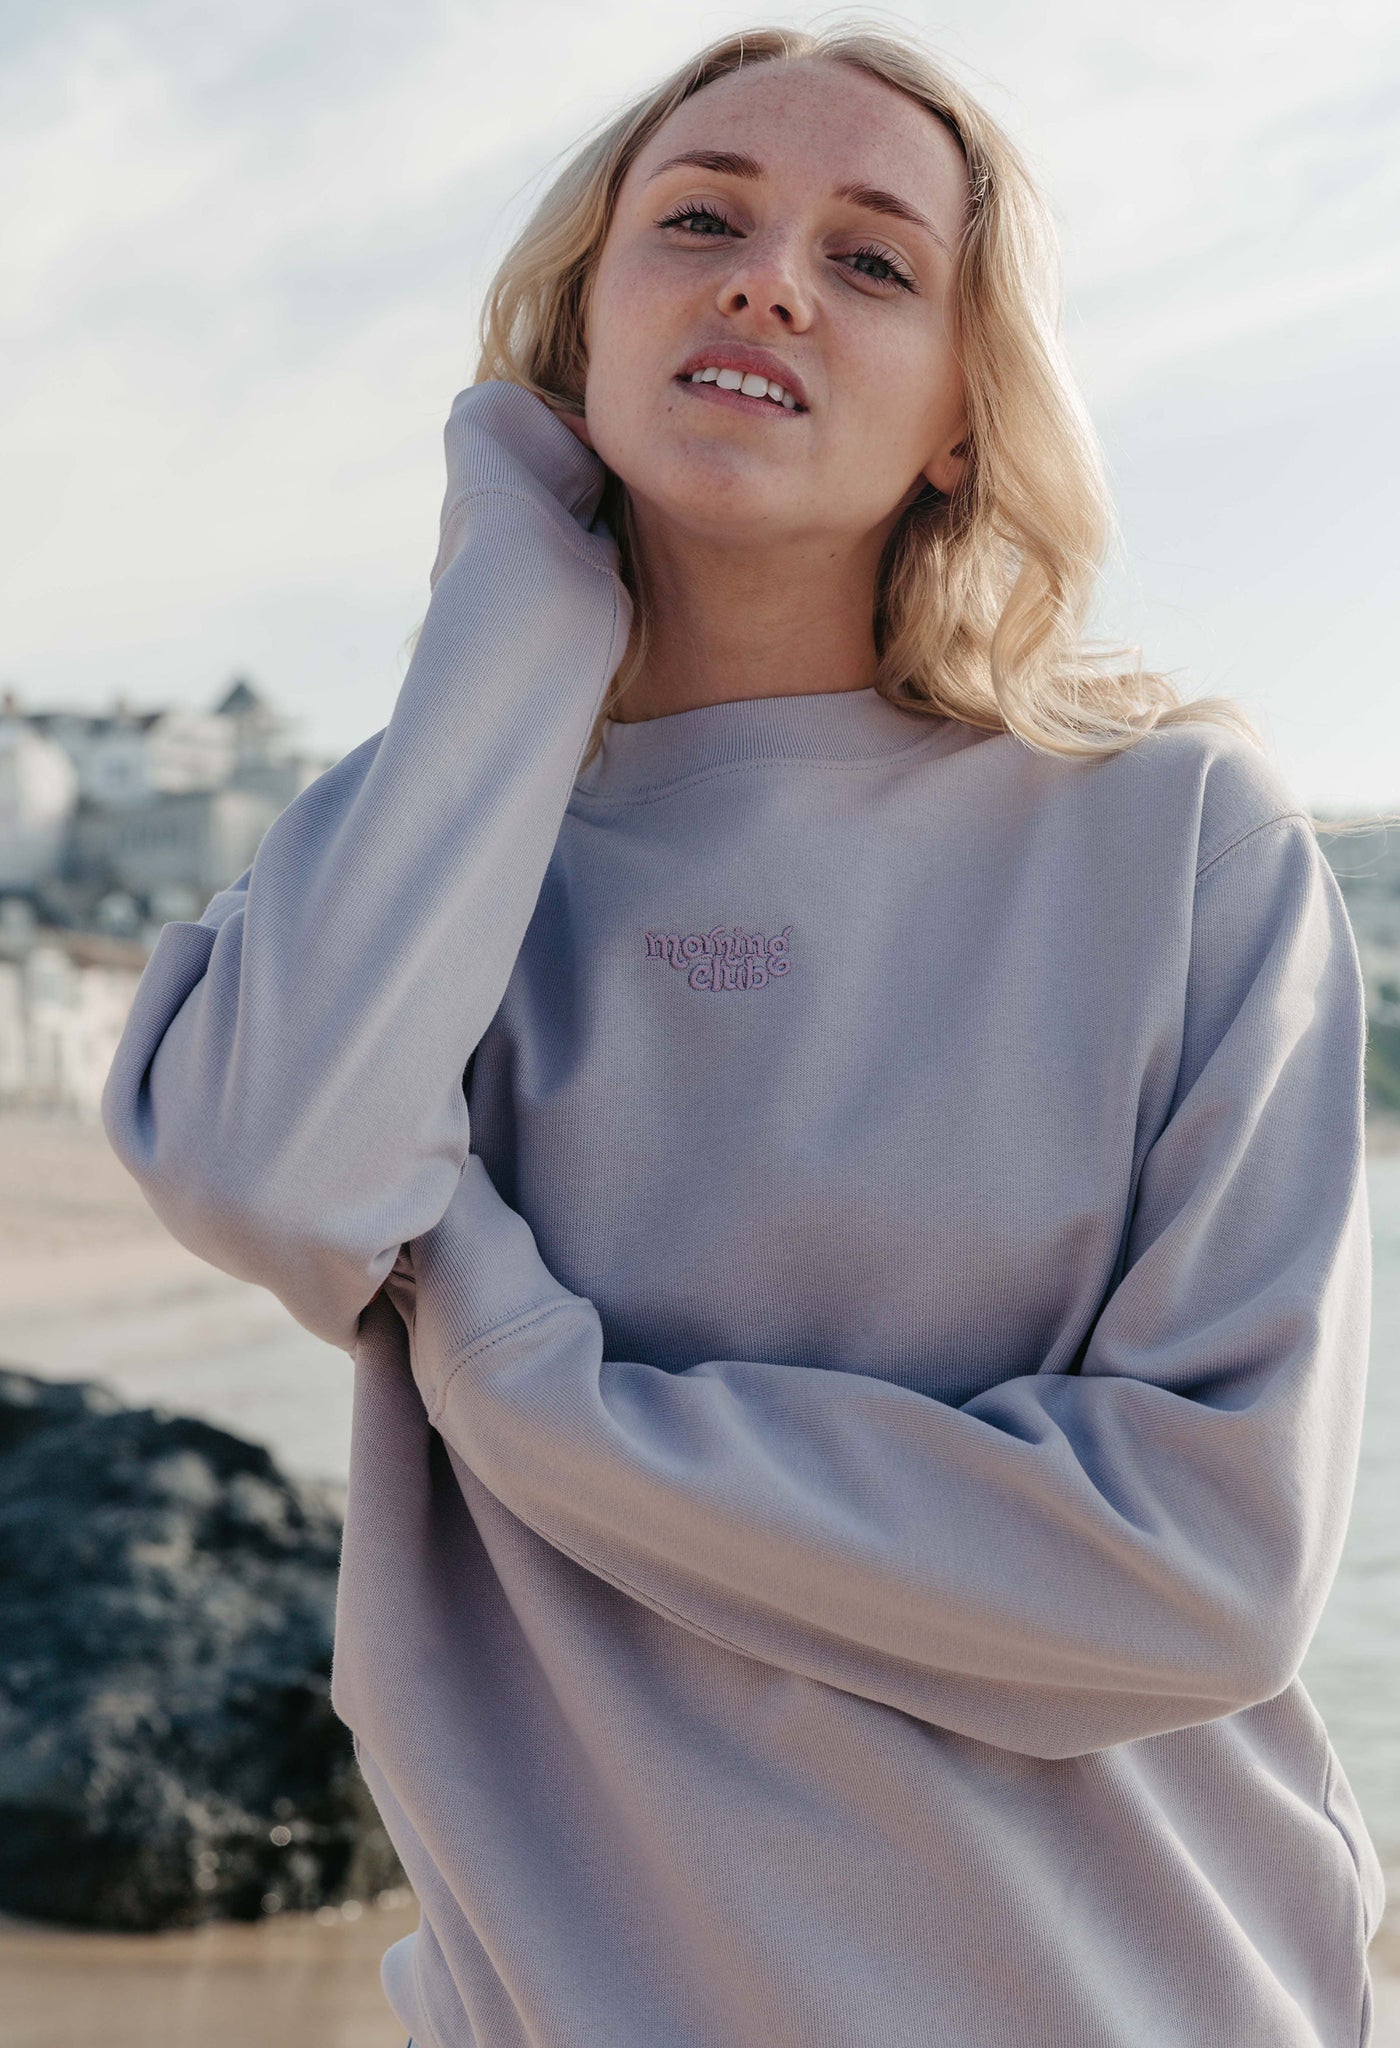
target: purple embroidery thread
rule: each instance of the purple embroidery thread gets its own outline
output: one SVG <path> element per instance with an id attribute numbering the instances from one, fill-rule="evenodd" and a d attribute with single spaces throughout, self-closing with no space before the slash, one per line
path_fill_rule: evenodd
<path id="1" fill-rule="evenodd" d="M 770 979 L 787 973 L 791 966 L 788 938 L 790 923 L 771 939 L 738 925 L 731 928 L 716 926 L 706 933 L 677 934 L 648 929 L 645 934 L 648 958 L 662 958 L 675 969 L 686 972 L 690 988 L 707 991 L 744 990 L 766 986 Z"/>

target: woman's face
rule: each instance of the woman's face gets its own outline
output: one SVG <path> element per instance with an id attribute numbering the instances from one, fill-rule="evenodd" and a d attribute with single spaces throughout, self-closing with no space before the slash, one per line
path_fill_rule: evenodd
<path id="1" fill-rule="evenodd" d="M 889 529 L 926 479 L 949 491 L 961 472 L 955 449 L 965 433 L 964 391 L 949 328 L 951 270 L 968 187 L 961 149 L 943 123 L 896 88 L 842 63 L 803 60 L 763 63 L 711 83 L 671 114 L 628 167 L 600 257 L 588 309 L 587 430 L 594 449 L 629 488 L 644 534 L 659 521 L 708 540 L 851 540 Z M 767 374 L 801 400 L 800 407 L 688 381 L 686 365 L 725 360 L 725 348 L 767 351 Z M 699 152 L 713 159 L 703 164 L 669 161 Z"/>

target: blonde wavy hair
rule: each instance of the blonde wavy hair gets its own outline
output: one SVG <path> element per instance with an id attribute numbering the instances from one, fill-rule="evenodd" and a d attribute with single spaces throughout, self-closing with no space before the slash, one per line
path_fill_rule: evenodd
<path id="1" fill-rule="evenodd" d="M 875 609 L 876 689 L 892 703 L 1017 736 L 1030 747 L 1069 757 L 1113 754 L 1160 725 L 1206 720 L 1228 726 L 1265 751 L 1262 736 L 1241 706 L 1224 696 L 1184 700 L 1166 675 L 1145 670 L 1135 647 L 1092 648 L 1082 630 L 1105 555 L 1121 543 L 1100 446 L 1061 343 L 1061 254 L 1051 216 L 1020 153 L 1001 128 L 951 75 L 909 38 L 849 17 L 821 32 L 772 25 L 724 34 L 613 115 L 569 156 L 499 265 L 482 308 L 475 380 L 513 380 L 562 413 L 584 414 L 587 303 L 620 186 L 630 163 L 669 115 L 694 93 L 745 66 L 811 58 L 850 65 L 908 94 L 948 128 L 963 150 L 970 190 L 952 280 L 952 329 L 965 382 L 969 427 L 963 477 L 950 496 L 926 484 L 889 536 L 879 565 Z M 609 471 L 600 508 L 618 544 L 620 571 L 633 599 L 633 631 L 581 759 L 587 763 L 601 744 L 603 724 L 646 662 L 653 610 L 625 485 Z M 1372 818 L 1313 821 L 1315 830 L 1362 830 L 1380 820 Z"/>

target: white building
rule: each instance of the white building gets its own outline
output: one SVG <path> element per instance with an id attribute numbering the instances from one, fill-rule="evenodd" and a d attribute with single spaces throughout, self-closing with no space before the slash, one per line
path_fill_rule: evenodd
<path id="1" fill-rule="evenodd" d="M 57 871 L 77 799 L 78 773 L 62 746 L 17 722 L 0 717 L 0 891 L 29 891 L 44 875 Z"/>
<path id="2" fill-rule="evenodd" d="M 85 1122 L 99 1123 L 101 1094 L 148 952 L 143 944 L 84 934 L 48 933 L 21 953 L 0 955 L 0 1109 L 17 1107 L 59 1109 Z"/>
<path id="3" fill-rule="evenodd" d="M 209 898 L 249 866 L 265 832 L 279 812 L 329 764 L 303 754 L 290 739 L 290 723 L 271 708 L 246 679 L 236 677 L 209 711 L 169 708 L 140 712 L 119 698 L 108 713 L 25 709 L 12 689 L 0 693 L 0 1105 L 43 1106 L 97 1120 L 103 1084 L 143 966 L 163 922 L 198 918 Z"/>

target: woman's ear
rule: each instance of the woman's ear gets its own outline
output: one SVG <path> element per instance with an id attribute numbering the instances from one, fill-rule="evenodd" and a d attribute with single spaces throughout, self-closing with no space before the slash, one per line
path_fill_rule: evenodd
<path id="1" fill-rule="evenodd" d="M 970 452 L 965 430 L 960 430 L 960 438 L 940 450 L 925 467 L 922 474 L 931 484 L 945 496 L 951 496 L 965 473 Z"/>

